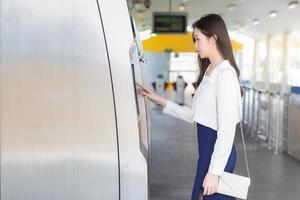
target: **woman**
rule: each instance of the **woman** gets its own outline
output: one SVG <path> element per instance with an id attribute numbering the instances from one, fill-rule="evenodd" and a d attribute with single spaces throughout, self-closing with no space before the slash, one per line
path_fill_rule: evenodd
<path id="1" fill-rule="evenodd" d="M 232 47 L 224 20 L 219 15 L 213 14 L 209 14 L 196 21 L 193 25 L 193 39 L 195 48 L 198 53 L 198 61 L 200 69 L 200 74 L 198 80 L 198 85 L 193 98 L 192 108 L 185 106 L 181 106 L 156 94 L 145 87 L 138 87 L 138 93 L 144 96 L 163 107 L 163 113 L 168 114 L 191 123 L 197 123 L 197 133 L 199 156 L 196 175 L 191 200 L 199 200 L 203 195 L 203 200 L 235 200 L 235 198 L 217 193 L 218 182 L 220 177 L 224 171 L 232 173 L 234 169 L 236 161 L 236 151 L 234 143 L 233 145 L 236 125 L 241 120 L 241 92 L 239 82 L 239 71 L 233 56 Z"/>

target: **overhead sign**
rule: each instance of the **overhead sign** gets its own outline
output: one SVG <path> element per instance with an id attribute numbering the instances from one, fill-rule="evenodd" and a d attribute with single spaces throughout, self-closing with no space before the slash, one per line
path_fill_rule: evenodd
<path id="1" fill-rule="evenodd" d="M 153 12 L 153 18 L 152 23 L 153 21 L 152 28 L 152 32 L 155 33 L 186 33 L 187 23 L 187 13 L 185 12 Z"/>

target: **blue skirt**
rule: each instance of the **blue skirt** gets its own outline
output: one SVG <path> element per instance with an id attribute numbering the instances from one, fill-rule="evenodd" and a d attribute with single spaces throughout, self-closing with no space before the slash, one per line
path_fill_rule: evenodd
<path id="1" fill-rule="evenodd" d="M 199 156 L 197 166 L 197 170 L 193 188 L 192 196 L 191 200 L 198 200 L 201 191 L 201 195 L 202 195 L 203 189 L 202 184 L 203 186 L 203 181 L 208 171 L 211 158 L 214 149 L 214 145 L 216 141 L 217 137 L 217 131 L 215 130 L 197 123 L 197 132 L 198 146 Z M 228 160 L 224 171 L 232 173 L 235 167 L 236 161 L 236 149 L 234 144 L 233 144 L 231 153 Z M 216 193 L 212 195 L 207 195 L 203 196 L 203 200 L 236 200 L 236 198 L 234 197 L 229 196 Z"/>

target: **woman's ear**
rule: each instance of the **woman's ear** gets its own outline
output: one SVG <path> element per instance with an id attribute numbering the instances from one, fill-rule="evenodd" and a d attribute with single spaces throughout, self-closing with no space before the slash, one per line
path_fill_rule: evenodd
<path id="1" fill-rule="evenodd" d="M 211 38 L 214 44 L 216 44 L 217 40 L 217 35 L 215 34 L 213 34 Z"/>

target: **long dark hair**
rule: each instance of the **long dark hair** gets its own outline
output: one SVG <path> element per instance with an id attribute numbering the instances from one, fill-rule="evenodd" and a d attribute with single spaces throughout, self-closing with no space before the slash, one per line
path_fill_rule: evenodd
<path id="1" fill-rule="evenodd" d="M 213 37 L 213 35 L 216 35 L 217 37 L 216 41 L 217 47 L 224 59 L 228 60 L 235 70 L 238 78 L 239 78 L 240 74 L 240 72 L 235 61 L 233 54 L 232 46 L 231 43 L 225 23 L 221 16 L 220 16 L 216 14 L 209 14 L 207 15 L 200 18 L 200 19 L 193 23 L 192 27 L 193 27 L 194 30 L 195 28 L 199 29 L 202 33 L 208 37 Z M 198 56 L 198 61 L 200 72 L 197 82 L 197 87 L 199 86 L 203 78 L 204 74 L 206 70 L 210 64 L 210 62 L 208 58 L 201 59 L 199 55 Z M 194 33 L 193 35 L 193 42 L 195 43 Z"/>

